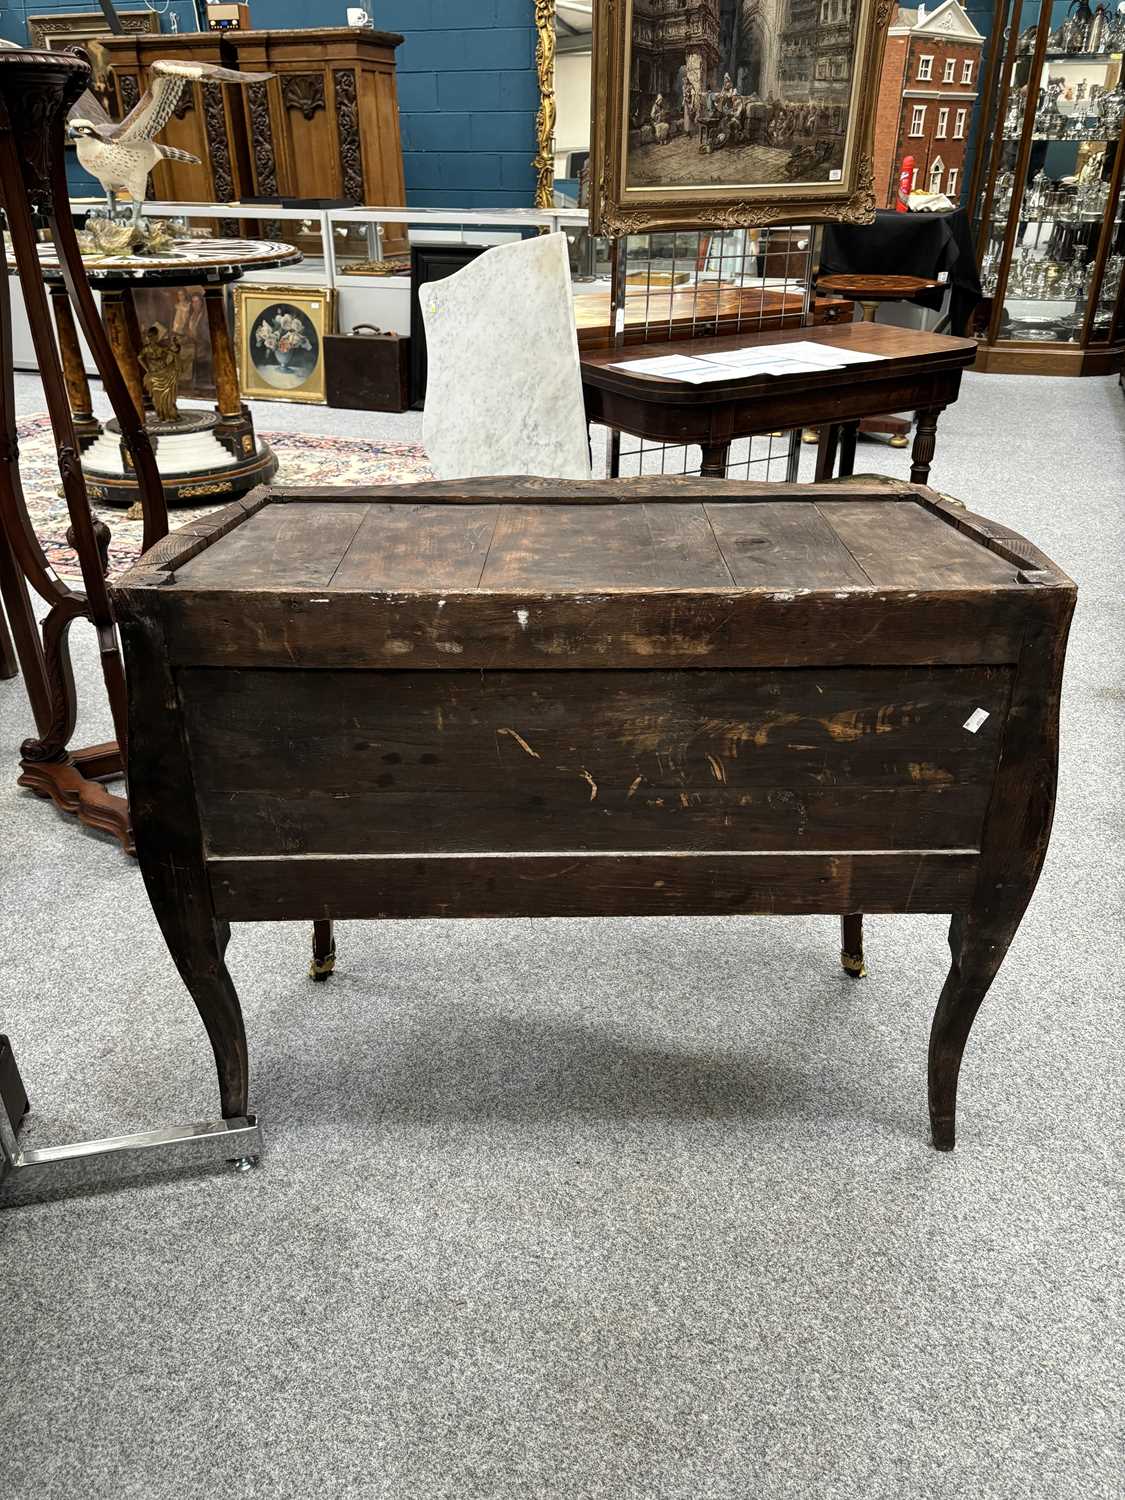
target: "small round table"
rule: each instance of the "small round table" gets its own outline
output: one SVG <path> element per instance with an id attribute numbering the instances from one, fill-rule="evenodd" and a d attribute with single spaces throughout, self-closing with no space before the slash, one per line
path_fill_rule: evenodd
<path id="1" fill-rule="evenodd" d="M 933 279 L 904 275 L 893 275 L 850 273 L 834 273 L 817 277 L 817 291 L 854 299 L 862 306 L 864 321 L 874 322 L 878 306 L 881 302 L 914 300 L 921 294 L 938 289 L 939 283 Z"/>
<path id="2" fill-rule="evenodd" d="M 817 292 L 851 299 L 860 302 L 863 322 L 875 322 L 878 306 L 883 302 L 915 300 L 920 294 L 938 289 L 939 283 L 931 279 L 907 275 L 848 273 L 832 273 L 817 276 Z M 905 418 L 889 415 L 864 419 L 857 430 L 889 435 L 890 446 L 899 448 L 908 446 L 911 423 Z M 806 434 L 805 441 L 818 440 L 816 435 Z"/>
<path id="3" fill-rule="evenodd" d="M 274 476 L 278 463 L 271 449 L 256 438 L 249 410 L 241 398 L 235 354 L 226 313 L 225 287 L 251 270 L 273 269 L 298 263 L 303 258 L 297 249 L 282 243 L 237 239 L 183 238 L 162 254 L 83 258 L 84 269 L 92 288 L 100 295 L 102 319 L 131 396 L 152 440 L 168 505 L 235 499 Z M 40 248 L 42 271 L 51 293 L 65 377 L 89 495 L 94 502 L 124 507 L 138 505 L 140 493 L 116 418 L 103 425 L 95 416 L 77 332 L 53 245 Z M 217 400 L 214 409 L 178 409 L 176 401 L 178 346 L 170 328 L 155 323 L 143 329 L 132 296 L 137 289 L 202 287 L 207 317 Z"/>

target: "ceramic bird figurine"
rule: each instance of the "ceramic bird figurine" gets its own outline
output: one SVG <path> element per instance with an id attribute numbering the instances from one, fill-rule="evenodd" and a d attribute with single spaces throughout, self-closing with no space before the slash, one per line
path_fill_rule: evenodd
<path id="1" fill-rule="evenodd" d="M 159 59 L 151 65 L 152 83 L 124 121 L 114 122 L 91 92 L 86 90 L 69 112 L 68 123 L 81 165 L 98 179 L 107 194 L 110 211 L 115 212 L 116 193 L 124 188 L 132 198 L 132 225 L 137 226 L 151 170 L 161 159 L 199 164 L 199 158 L 187 152 L 157 143 L 153 138 L 164 128 L 177 106 L 186 82 L 251 84 L 265 82 L 273 73 L 249 73 L 208 64 Z"/>

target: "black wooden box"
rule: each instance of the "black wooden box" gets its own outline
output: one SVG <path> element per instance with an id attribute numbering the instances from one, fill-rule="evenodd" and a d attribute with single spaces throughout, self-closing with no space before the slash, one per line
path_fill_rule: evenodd
<path id="1" fill-rule="evenodd" d="M 410 400 L 409 379 L 410 338 L 384 332 L 367 325 L 358 325 L 351 333 L 328 335 L 324 338 L 325 356 L 326 400 L 328 406 L 347 409 L 401 412 L 407 409 Z"/>

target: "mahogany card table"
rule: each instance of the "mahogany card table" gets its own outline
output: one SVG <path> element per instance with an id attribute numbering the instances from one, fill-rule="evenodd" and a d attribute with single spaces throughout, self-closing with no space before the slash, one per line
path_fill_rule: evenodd
<path id="1" fill-rule="evenodd" d="M 343 492 L 266 488 L 161 540 L 113 588 L 129 684 L 129 788 L 138 858 L 159 923 L 213 1043 L 224 1118 L 248 1114 L 247 1049 L 238 997 L 223 959 L 231 921 L 314 919 L 322 935 L 333 918 L 840 914 L 846 968 L 862 974 L 862 913 L 951 912 L 952 968 L 937 1003 L 929 1046 L 929 1107 L 934 1145 L 953 1148 L 957 1074 L 969 1030 L 1031 897 L 1047 847 L 1054 801 L 1060 679 L 1075 585 L 1030 543 L 916 485 L 864 477 L 815 487 L 685 478 L 570 483 L 510 478 Z"/>
<path id="2" fill-rule="evenodd" d="M 732 442 L 755 435 L 801 428 L 824 428 L 815 477 L 819 480 L 830 478 L 839 452 L 840 474 L 851 475 L 860 420 L 894 411 L 915 411 L 918 422 L 912 448 L 911 480 L 927 484 L 936 446 L 937 423 L 942 411 L 957 399 L 962 373 L 975 360 L 976 342 L 882 324 L 848 323 L 644 344 L 643 348 L 582 350 L 580 360 L 587 421 L 658 443 L 700 445 L 702 475 L 723 478 Z M 623 361 L 680 355 L 717 355 L 744 347 L 806 342 L 879 357 L 836 369 L 749 377 L 696 385 L 619 366 Z"/>

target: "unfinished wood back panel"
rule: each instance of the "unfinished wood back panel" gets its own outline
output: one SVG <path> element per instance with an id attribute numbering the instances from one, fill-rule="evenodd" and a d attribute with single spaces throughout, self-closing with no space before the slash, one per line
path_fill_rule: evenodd
<path id="1" fill-rule="evenodd" d="M 753 486 L 687 478 L 576 483 L 522 477 L 332 493 L 264 490 L 160 543 L 113 588 L 129 678 L 129 787 L 138 856 L 158 920 L 211 1039 L 225 1118 L 249 1109 L 246 1031 L 224 955 L 231 921 L 314 918 L 314 972 L 326 974 L 332 919 L 657 916 L 833 913 L 843 916 L 844 966 L 862 969 L 862 912 L 951 912 L 952 967 L 935 1012 L 929 1052 L 929 1108 L 936 1145 L 952 1146 L 957 1082 L 967 1031 L 1021 918 L 1043 862 L 1054 799 L 1060 676 L 1074 585 L 1031 543 L 921 487 L 866 476 L 839 486 Z"/>
<path id="2" fill-rule="evenodd" d="M 1010 670 L 998 667 L 780 671 L 420 672 L 184 671 L 179 683 L 206 846 L 211 854 L 268 854 L 589 850 L 975 849 L 978 844 L 1010 689 Z M 982 708 L 986 716 L 976 733 L 964 726 Z"/>
<path id="3" fill-rule="evenodd" d="M 831 500 L 721 500 L 624 504 L 449 504 L 314 501 L 266 505 L 177 571 L 175 587 L 325 590 L 334 594 L 375 590 L 414 592 L 544 590 L 589 593 L 596 590 L 869 589 L 991 588 L 1016 583 L 1018 567 L 911 499 Z"/>
<path id="4" fill-rule="evenodd" d="M 972 891 L 980 856 L 958 852 L 916 850 L 892 854 L 666 852 L 596 854 L 366 855 L 344 858 L 336 855 L 265 859 L 251 856 L 211 857 L 205 862 L 215 913 L 221 919 L 273 921 L 306 918 L 468 918 L 729 915 L 866 912 L 948 912 L 964 905 Z"/>

